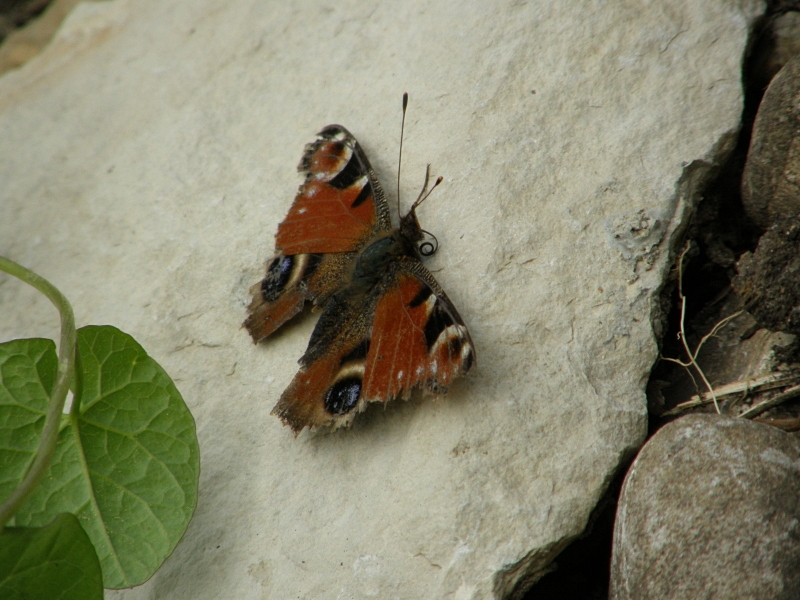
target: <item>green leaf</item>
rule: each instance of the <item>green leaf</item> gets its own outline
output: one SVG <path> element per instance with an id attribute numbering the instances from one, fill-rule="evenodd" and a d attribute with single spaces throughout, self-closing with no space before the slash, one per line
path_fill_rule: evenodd
<path id="1" fill-rule="evenodd" d="M 44 339 L 22 339 L 0 344 L 0 504 L 8 498 L 22 480 L 33 460 L 39 444 L 56 375 L 58 361 L 53 340 Z"/>
<path id="2" fill-rule="evenodd" d="M 78 388 L 74 402 L 80 403 L 64 423 L 49 473 L 16 516 L 16 524 L 35 526 L 47 523 L 59 512 L 72 512 L 77 516 L 93 543 L 101 563 L 105 588 L 122 588 L 141 584 L 151 576 L 169 555 L 184 533 L 196 505 L 199 470 L 199 452 L 193 418 L 170 378 L 133 338 L 111 326 L 89 326 L 78 330 Z"/>
<path id="3" fill-rule="evenodd" d="M 65 513 L 59 515 L 49 524 L 41 528 L 7 527 L 0 535 L 0 596 L 5 600 L 103 600 L 102 573 L 96 552 L 89 538 L 74 515 Z"/>

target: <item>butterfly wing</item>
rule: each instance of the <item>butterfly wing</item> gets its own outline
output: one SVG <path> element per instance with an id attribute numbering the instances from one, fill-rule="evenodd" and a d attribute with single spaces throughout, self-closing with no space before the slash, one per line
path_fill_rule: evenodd
<path id="1" fill-rule="evenodd" d="M 297 433 L 305 427 L 346 424 L 370 402 L 387 401 L 397 397 L 407 398 L 416 386 L 430 393 L 444 393 L 454 378 L 469 371 L 474 363 L 475 351 L 468 331 L 457 311 L 433 277 L 417 259 L 404 258 L 395 262 L 382 280 L 367 295 L 350 297 L 346 289 L 330 299 L 315 329 L 299 371 L 272 411 Z"/>
<path id="2" fill-rule="evenodd" d="M 281 254 L 274 258 L 267 269 L 266 277 L 259 283 L 251 287 L 252 300 L 248 308 L 248 316 L 243 324 L 256 343 L 270 335 L 292 317 L 302 310 L 307 300 L 317 305 L 323 304 L 342 284 L 342 280 L 354 257 L 354 253 L 339 253 L 337 254 L 309 254 L 287 255 Z"/>
<path id="3" fill-rule="evenodd" d="M 262 340 L 303 309 L 306 300 L 322 306 L 342 285 L 346 269 L 351 266 L 358 249 L 378 232 L 391 230 L 389 211 L 382 188 L 365 154 L 352 134 L 341 125 L 330 125 L 320 132 L 316 141 L 307 145 L 298 168 L 306 177 L 285 220 L 279 225 L 276 241 L 278 256 L 268 265 L 265 279 L 250 290 L 253 296 L 244 325 L 255 342 Z"/>
<path id="4" fill-rule="evenodd" d="M 346 289 L 329 299 L 314 330 L 307 349 L 300 361 L 301 367 L 271 413 L 277 416 L 296 433 L 307 426 L 313 428 L 338 422 L 345 424 L 357 413 L 362 402 L 361 391 L 365 362 L 370 336 L 370 319 L 375 298 L 371 296 L 354 296 Z"/>
<path id="5" fill-rule="evenodd" d="M 275 246 L 284 254 L 349 252 L 356 249 L 377 232 L 391 230 L 391 224 L 388 206 L 381 186 L 361 147 L 349 131 L 340 125 L 330 125 L 320 132 L 316 141 L 307 145 L 298 170 L 306 173 L 306 177 L 285 220 L 279 225 Z"/>
<path id="6" fill-rule="evenodd" d="M 397 397 L 408 398 L 412 389 L 420 386 L 429 393 L 445 393 L 454 378 L 467 373 L 475 363 L 475 349 L 468 331 L 456 309 L 428 270 L 417 260 L 410 258 L 399 262 L 386 283 L 385 289 L 376 305 L 372 326 L 373 333 L 366 361 L 364 384 L 364 395 L 369 401 L 386 400 Z"/>

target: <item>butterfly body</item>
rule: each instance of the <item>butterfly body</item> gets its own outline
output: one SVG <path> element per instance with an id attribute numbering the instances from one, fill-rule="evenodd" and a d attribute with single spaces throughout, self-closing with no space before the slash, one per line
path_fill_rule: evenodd
<path id="1" fill-rule="evenodd" d="M 385 195 L 360 145 L 344 127 L 332 124 L 320 132 L 316 141 L 307 145 L 298 169 L 307 175 L 285 220 L 280 224 L 276 238 L 277 256 L 270 262 L 264 280 L 255 286 L 245 326 L 256 343 L 270 335 L 310 302 L 323 310 L 300 363 L 301 368 L 272 411 L 296 432 L 307 426 L 345 425 L 370 402 L 409 396 L 415 386 L 432 393 L 444 392 L 454 377 L 466 373 L 474 363 L 475 352 L 468 331 L 449 299 L 422 262 L 418 244 L 424 237 L 415 213 L 419 201 L 400 220 L 399 228 L 393 230 Z"/>

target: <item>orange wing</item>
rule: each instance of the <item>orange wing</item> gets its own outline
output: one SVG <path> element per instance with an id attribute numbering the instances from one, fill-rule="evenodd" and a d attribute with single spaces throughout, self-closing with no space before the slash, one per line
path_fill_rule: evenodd
<path id="1" fill-rule="evenodd" d="M 349 131 L 340 125 L 330 125 L 320 132 L 316 141 L 307 145 L 298 170 L 306 173 L 306 177 L 285 220 L 279 225 L 276 241 L 277 249 L 285 255 L 307 253 L 332 253 L 354 251 L 377 232 L 392 229 L 389 212 L 382 188 L 361 147 Z"/>
<path id="2" fill-rule="evenodd" d="M 377 303 L 373 319 L 371 341 L 366 360 L 363 394 L 367 401 L 385 401 L 397 397 L 408 398 L 412 389 L 421 385 L 427 392 L 444 393 L 454 378 L 469 371 L 474 363 L 475 352 L 470 335 L 459 314 L 431 274 L 419 261 L 409 259 L 402 262 Z"/>

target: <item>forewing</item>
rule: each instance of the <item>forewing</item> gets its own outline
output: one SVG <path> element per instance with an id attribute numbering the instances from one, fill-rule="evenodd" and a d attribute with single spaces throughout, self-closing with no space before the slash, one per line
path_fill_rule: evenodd
<path id="1" fill-rule="evenodd" d="M 363 394 L 367 401 L 385 401 L 398 397 L 407 398 L 414 387 L 421 387 L 427 392 L 444 393 L 455 377 L 466 374 L 475 363 L 475 349 L 468 331 L 457 311 L 433 277 L 418 260 L 409 258 L 398 262 L 383 283 L 383 289 L 374 310 L 371 341 L 366 359 Z"/>
<path id="2" fill-rule="evenodd" d="M 275 246 L 285 255 L 346 252 L 355 250 L 377 232 L 391 230 L 391 224 L 388 207 L 380 184 L 361 147 L 349 131 L 340 125 L 330 125 L 320 132 L 316 141 L 307 145 L 298 169 L 306 174 L 305 182 L 301 186 L 286 219 L 279 225 Z"/>

